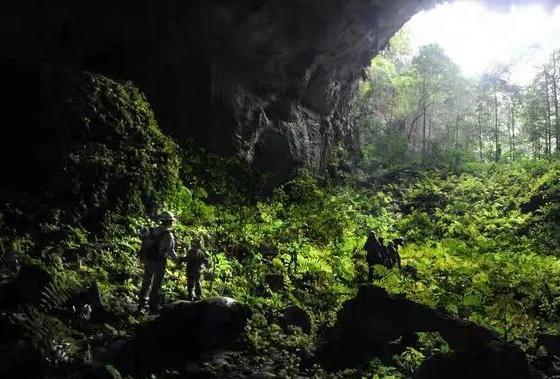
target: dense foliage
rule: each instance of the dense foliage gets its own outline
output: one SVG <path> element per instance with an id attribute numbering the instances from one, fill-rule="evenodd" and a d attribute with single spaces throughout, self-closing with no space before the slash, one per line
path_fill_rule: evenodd
<path id="1" fill-rule="evenodd" d="M 512 162 L 526 157 L 541 158 L 557 155 L 560 139 L 559 93 L 560 78 L 560 54 L 557 49 L 550 57 L 543 68 L 528 85 L 522 86 L 515 81 L 512 73 L 515 69 L 515 62 L 488 67 L 479 78 L 464 77 L 456 63 L 448 57 L 440 46 L 433 44 L 420 47 L 415 53 L 410 46 L 408 33 L 406 27 L 394 37 L 387 49 L 373 59 L 356 97 L 354 115 L 356 122 L 360 127 L 365 166 L 374 169 L 396 164 L 422 163 L 429 166 L 438 165 L 456 166 L 468 161 Z"/>
<path id="2" fill-rule="evenodd" d="M 420 346 L 410 347 L 387 363 L 375 358 L 359 369 L 330 373 L 310 361 L 325 328 L 333 324 L 343 301 L 355 296 L 358 286 L 368 280 L 363 244 L 370 228 L 387 239 L 403 236 L 408 242 L 402 251 L 403 270 L 376 267 L 375 284 L 451 315 L 482 325 L 523 348 L 536 363 L 544 354 L 539 338 L 543 333 L 558 335 L 560 307 L 560 210 L 559 164 L 544 160 L 519 160 L 511 164 L 462 161 L 444 168 L 407 166 L 400 156 L 408 154 L 406 146 L 377 155 L 383 144 L 365 146 L 383 168 L 340 180 L 319 181 L 306 171 L 276 189 L 265 190 L 266 179 L 257 177 L 239 160 L 215 157 L 188 145 L 180 149 L 159 131 L 145 97 L 130 84 L 122 84 L 94 75 L 84 73 L 49 117 L 58 137 L 52 167 L 60 171 L 53 182 L 68 184 L 63 188 L 49 187 L 49 196 L 35 196 L 35 203 L 20 201 L 3 203 L 0 224 L 1 289 L 30 272 L 43 281 L 36 291 L 18 288 L 15 300 L 0 290 L 0 300 L 13 312 L 0 314 L 0 331 L 21 330 L 39 356 L 40 368 L 54 378 L 92 360 L 92 352 L 131 335 L 147 318 L 135 314 L 142 270 L 138 257 L 140 229 L 155 223 L 153 216 L 165 207 L 177 214 L 178 255 L 184 255 L 194 239 L 203 239 L 211 258 L 203 280 L 204 296 L 227 295 L 249 305 L 252 311 L 243 348 L 252 353 L 237 357 L 238 365 L 258 368 L 265 367 L 285 378 L 303 374 L 313 377 L 410 377 L 426 357 L 450 350 L 438 334 L 420 334 Z M 100 323 L 77 322 L 75 312 L 64 308 L 65 300 L 93 284 L 103 300 L 104 318 Z M 170 262 L 163 291 L 167 303 L 186 298 L 186 270 L 180 263 Z M 310 334 L 281 326 L 281 310 L 295 304 L 310 315 L 313 327 Z M 412 63 L 425 68 L 426 88 L 440 88 L 441 77 L 429 72 L 430 60 L 423 55 Z M 404 80 L 403 91 L 418 85 L 417 79 Z M 423 145 L 425 157 L 434 149 Z M 425 54 L 440 54 L 433 46 Z M 441 94 L 425 102 L 441 101 Z"/>
<path id="3" fill-rule="evenodd" d="M 269 194 L 249 193 L 233 184 L 254 181 L 250 173 L 234 169 L 240 163 L 192 152 L 184 161 L 185 185 L 169 199 L 169 206 L 180 216 L 177 231 L 182 255 L 193 238 L 205 238 L 212 260 L 204 280 L 205 296 L 227 295 L 249 304 L 254 312 L 248 328 L 248 343 L 256 357 L 248 365 L 264 361 L 271 362 L 275 370 L 289 376 L 301 371 L 300 363 L 311 354 L 320 329 L 333 323 L 342 302 L 355 295 L 357 286 L 365 281 L 367 268 L 362 248 L 367 230 L 373 228 L 386 238 L 403 235 L 409 242 L 402 252 L 404 270 L 379 269 L 375 282 L 393 293 L 402 293 L 412 299 L 495 330 L 506 339 L 519 344 L 531 355 L 539 355 L 537 339 L 539 332 L 557 333 L 560 287 L 559 241 L 550 231 L 557 227 L 557 169 L 546 162 L 524 162 L 513 166 L 494 164 L 469 165 L 461 172 L 428 171 L 412 172 L 389 184 L 362 188 L 350 183 L 320 183 L 305 173 Z M 61 283 L 97 282 L 106 305 L 116 317 L 104 327 L 104 337 L 86 344 L 77 342 L 75 333 L 63 328 L 58 331 L 72 359 L 82 359 L 89 345 L 106 344 L 113 339 L 129 334 L 138 320 L 128 316 L 134 309 L 141 276 L 137 255 L 139 240 L 136 233 L 149 220 L 114 212 L 105 239 L 93 238 L 83 226 L 69 226 L 63 240 L 45 245 L 2 224 L 4 253 L 15 254 L 21 262 L 35 262 L 43 265 Z M 442 346 L 431 337 L 424 340 L 425 347 L 420 350 L 409 349 L 403 356 L 395 357 L 393 368 L 375 361 L 363 370 L 397 377 L 410 375 L 424 358 L 441 350 Z M 295 303 L 311 314 L 314 326 L 312 335 L 284 330 L 276 325 L 280 310 Z M 167 302 L 185 298 L 186 277 L 184 267 L 171 263 L 164 289 Z M 316 367 L 307 369 L 322 377 L 330 375 Z M 78 261 L 67 258 L 71 251 L 79 251 Z M 357 374 L 351 370 L 338 375 L 352 377 Z M 375 182 L 383 183 L 382 178 L 371 178 Z M 213 167 L 211 175 L 205 173 L 208 167 Z"/>

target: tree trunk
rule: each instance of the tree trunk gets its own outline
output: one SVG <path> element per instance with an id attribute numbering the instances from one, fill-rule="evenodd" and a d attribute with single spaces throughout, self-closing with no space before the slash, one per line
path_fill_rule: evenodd
<path id="1" fill-rule="evenodd" d="M 508 114 L 507 125 L 508 138 L 509 148 L 509 154 L 508 154 L 510 163 L 512 160 L 512 131 L 511 133 L 512 128 L 511 126 L 512 122 L 511 117 L 511 113 L 509 116 Z"/>
<path id="2" fill-rule="evenodd" d="M 483 151 L 482 124 L 482 119 L 481 110 L 479 107 L 478 114 L 478 129 L 479 149 L 479 157 L 480 161 L 483 161 Z"/>
<path id="3" fill-rule="evenodd" d="M 459 115 L 456 116 L 455 129 L 455 150 L 458 150 L 459 146 L 459 119 L 460 119 Z"/>
<path id="4" fill-rule="evenodd" d="M 560 153 L 560 121 L 559 114 L 558 91 L 558 78 L 560 74 L 557 67 L 559 56 L 558 58 L 559 52 L 554 50 L 553 55 L 553 63 L 552 86 L 552 90 L 555 119 L 555 129 L 556 149 L 556 153 Z"/>
<path id="5" fill-rule="evenodd" d="M 498 103 L 497 90 L 495 87 L 494 92 L 494 121 L 495 131 L 494 129 L 495 137 L 495 162 L 498 162 L 500 158 L 499 138 L 499 134 L 498 113 Z"/>
<path id="6" fill-rule="evenodd" d="M 514 162 L 515 158 L 515 106 L 516 105 L 512 104 L 511 111 L 511 132 L 512 130 L 511 139 L 511 161 Z"/>
<path id="7" fill-rule="evenodd" d="M 431 141 L 432 141 L 433 121 L 433 112 L 430 112 L 429 115 L 429 120 L 427 123 L 427 129 L 428 127 L 427 134 L 427 143 L 426 150 L 427 153 L 431 153 L 432 151 L 432 146 Z"/>
<path id="8" fill-rule="evenodd" d="M 426 93 L 426 82 L 425 78 L 423 78 L 422 87 L 422 113 L 423 111 L 422 118 L 422 162 L 426 161 L 425 160 L 426 150 L 426 115 L 427 111 L 426 98 L 427 94 Z"/>
<path id="9" fill-rule="evenodd" d="M 545 84 L 546 104 L 547 108 L 546 138 L 545 144 L 546 155 L 551 157 L 552 137 L 552 131 L 551 116 L 552 118 L 551 110 L 551 106 L 549 86 L 549 76 L 545 68 L 544 72 Z"/>

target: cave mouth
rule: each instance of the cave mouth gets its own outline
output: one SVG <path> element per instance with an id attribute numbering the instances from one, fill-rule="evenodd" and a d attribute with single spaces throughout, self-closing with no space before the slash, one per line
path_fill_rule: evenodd
<path id="1" fill-rule="evenodd" d="M 412 163 L 438 167 L 451 161 L 457 166 L 471 160 L 500 162 L 539 157 L 551 157 L 560 145 L 560 123 L 558 99 L 560 56 L 560 6 L 558 2 L 536 2 L 513 2 L 500 6 L 483 2 L 446 2 L 417 14 L 396 33 L 385 48 L 372 60 L 359 87 L 354 105 L 362 155 L 369 170 L 373 171 L 399 164 L 406 166 Z"/>
<path id="2" fill-rule="evenodd" d="M 189 140 L 208 151 L 243 159 L 259 172 L 277 171 L 275 182 L 282 182 L 301 167 L 307 167 L 317 174 L 326 174 L 330 158 L 340 146 L 351 152 L 354 160 L 359 158 L 359 135 L 349 114 L 349 105 L 372 57 L 384 48 L 392 36 L 414 15 L 435 5 L 437 1 L 365 1 L 361 0 L 285 1 L 191 1 L 167 0 L 161 3 L 104 0 L 90 5 L 61 1 L 54 5 L 35 0 L 24 0 L 10 5 L 0 17 L 5 33 L 0 37 L 4 47 L 0 54 L 5 79 L 13 94 L 7 106 L 9 118 L 35 132 L 28 134 L 23 126 L 14 132 L 16 136 L 1 146 L 4 159 L 20 151 L 19 141 L 28 146 L 41 143 L 48 135 L 37 127 L 36 119 L 48 98 L 36 99 L 37 87 L 31 67 L 49 65 L 87 70 L 121 81 L 131 80 L 147 95 L 162 129 L 180 143 Z M 481 1 L 496 7 L 529 2 L 528 1 Z M 16 170 L 6 166 L 7 173 L 14 174 Z M 542 1 L 551 6 L 558 1 Z"/>
<path id="3" fill-rule="evenodd" d="M 9 310 L 0 312 L 0 329 L 10 355 L 0 372 L 51 367 L 54 371 L 87 369 L 84 377 L 117 377 L 112 368 L 143 377 L 161 369 L 164 377 L 231 377 L 277 377 L 330 377 L 316 362 L 336 370 L 352 366 L 377 371 L 368 359 L 400 365 L 379 372 L 437 378 L 442 366 L 448 377 L 530 377 L 531 366 L 522 348 L 543 336 L 558 353 L 557 326 L 560 266 L 558 166 L 538 166 L 537 159 L 560 153 L 560 118 L 542 106 L 545 99 L 553 101 L 555 71 L 543 72 L 542 80 L 530 84 L 538 101 L 526 117 L 534 117 L 539 128 L 523 129 L 514 89 L 505 76 L 488 76 L 485 86 L 472 85 L 441 47 L 420 45 L 418 53 L 398 46 L 401 25 L 411 16 L 436 1 L 386 0 L 164 0 L 157 3 L 144 0 L 100 1 L 102 5 L 22 0 L 13 28 L 0 55 L 0 89 L 9 99 L 3 114 L 5 135 L 0 140 L 0 170 L 9 181 L 0 189 L 0 262 L 7 253 L 22 258 L 23 269 L 14 258 Z M 228 297 L 189 302 L 190 266 L 158 264 L 160 280 L 165 273 L 164 303 L 171 305 L 158 316 L 132 315 L 143 303 L 139 246 L 163 206 L 175 211 L 180 256 L 205 243 L 212 252 L 212 268 L 201 276 L 205 295 L 226 295 L 248 303 L 255 315 L 245 330 L 248 310 Z M 170 137 L 215 153 L 242 158 L 259 173 L 270 173 L 274 191 L 260 191 L 260 181 L 245 180 L 245 165 L 178 148 Z M 369 250 L 368 229 L 374 228 L 388 245 L 377 244 L 377 270 Z M 303 167 L 330 178 L 323 181 L 304 174 L 278 188 Z M 557 374 L 553 355 L 530 363 Z M 530 170 L 504 164 L 525 157 L 536 158 Z M 29 331 L 34 346 L 23 344 L 12 321 Z M 0 304 L 4 304 L 4 273 L 12 267 L 0 264 Z M 66 75 L 76 72 L 81 80 L 67 92 Z M 424 353 L 446 354 L 423 370 L 419 364 L 433 358 Z M 32 18 L 21 4 L 42 6 Z M 360 371 L 344 371 L 331 376 L 361 377 Z M 61 183 L 46 200 L 47 183 Z M 247 330 L 240 343 L 228 345 Z M 396 246 L 403 247 L 403 267 Z"/>

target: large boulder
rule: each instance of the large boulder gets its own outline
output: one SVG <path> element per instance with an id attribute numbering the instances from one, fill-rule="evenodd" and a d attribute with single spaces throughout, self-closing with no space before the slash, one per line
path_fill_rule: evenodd
<path id="1" fill-rule="evenodd" d="M 64 212 L 52 216 L 53 221 L 61 218 L 70 223 L 81 222 L 95 232 L 112 211 L 150 212 L 173 191 L 177 183 L 179 160 L 175 144 L 159 130 L 149 103 L 143 94 L 130 82 L 120 83 L 103 76 L 71 69 L 63 69 L 47 64 L 22 64 L 11 62 L 9 74 L 1 73 L 6 91 L 10 91 L 10 103 L 6 110 L 6 117 L 19 120 L 10 133 L 10 138 L 6 135 L 0 138 L 0 166 L 4 176 L 12 178 L 0 189 L 0 204 L 4 202 L 18 205 L 21 209 L 12 214 L 36 214 L 40 208 L 32 201 L 60 208 Z M 17 220 L 6 214 L 6 223 L 17 226 Z M 14 165 L 14 158 L 25 155 L 25 159 L 20 159 Z"/>
<path id="2" fill-rule="evenodd" d="M 108 313 L 106 308 L 103 303 L 100 291 L 96 282 L 77 291 L 64 303 L 63 307 L 64 307 L 73 311 L 75 317 L 84 321 L 90 321 L 96 323 L 100 323 L 106 320 Z"/>
<path id="3" fill-rule="evenodd" d="M 186 361 L 198 359 L 203 355 L 218 352 L 231 347 L 235 344 L 243 332 L 249 315 L 248 307 L 230 298 L 224 297 L 216 297 L 197 302 L 178 302 L 165 309 L 159 317 L 141 327 L 134 338 L 124 344 L 115 355 L 114 360 L 115 367 L 124 374 L 143 375 L 159 371 L 164 368 L 182 368 Z"/>
<path id="4" fill-rule="evenodd" d="M 370 285 L 360 287 L 357 296 L 344 304 L 333 327 L 326 332 L 325 341 L 318 349 L 317 354 L 322 364 L 329 369 L 338 369 L 357 366 L 370 360 L 374 357 L 387 354 L 389 343 L 400 337 L 405 337 L 416 332 L 439 332 L 452 348 L 462 353 L 453 357 L 468 357 L 476 372 L 485 372 L 504 378 L 510 373 L 509 363 L 516 369 L 519 378 L 530 377 L 530 369 L 526 356 L 517 346 L 503 341 L 492 332 L 480 326 L 445 315 L 426 306 L 406 299 L 400 296 L 391 296 L 382 288 Z M 425 368 L 427 373 L 429 365 Z"/>

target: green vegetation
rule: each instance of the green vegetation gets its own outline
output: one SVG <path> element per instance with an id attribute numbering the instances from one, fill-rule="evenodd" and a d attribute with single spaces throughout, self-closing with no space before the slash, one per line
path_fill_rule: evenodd
<path id="1" fill-rule="evenodd" d="M 247 328 L 245 347 L 254 354 L 242 361 L 245 366 L 267 361 L 280 376 L 290 377 L 302 372 L 315 377 L 408 377 L 426 357 L 449 349 L 438 335 L 422 334 L 420 348 L 409 348 L 389 364 L 374 358 L 367 368 L 327 374 L 321 367 L 301 367 L 312 355 L 322 328 L 333 324 L 342 303 L 356 294 L 358 286 L 366 281 L 367 268 L 363 246 L 369 228 L 388 239 L 403 235 L 408 242 L 402 252 L 403 270 L 378 268 L 375 283 L 395 293 L 494 330 L 506 340 L 519 344 L 533 359 L 542 353 L 537 339 L 539 333 L 560 334 L 560 232 L 560 164 L 544 160 L 519 159 L 515 162 L 474 162 L 468 154 L 430 155 L 449 164 L 415 167 L 401 157 L 416 157 L 406 144 L 381 152 L 382 143 L 366 146 L 364 167 L 383 167 L 344 179 L 319 181 L 305 171 L 280 187 L 266 192 L 262 184 L 240 161 L 212 156 L 189 146 L 180 149 L 159 131 L 145 97 L 129 83 L 124 85 L 85 73 L 53 113 L 64 147 L 54 164 L 71 186 L 51 191 L 51 196 L 34 196 L 35 206 L 19 201 L 4 205 L 0 220 L 1 260 L 35 266 L 47 273 L 50 283 L 39 296 L 39 304 L 26 304 L 9 317 L 9 321 L 32 335 L 31 342 L 42 354 L 46 367 L 52 370 L 90 359 L 92 349 L 132 334 L 144 318 L 132 316 L 142 278 L 138 254 L 140 229 L 153 222 L 147 217 L 166 207 L 178 215 L 179 255 L 183 255 L 193 239 L 204 238 L 212 261 L 203 279 L 205 296 L 230 296 L 249 305 L 254 312 Z M 72 293 L 88 286 L 96 282 L 110 316 L 107 322 L 94 328 L 74 323 L 59 308 Z M 314 330 L 309 336 L 296 329 L 284 330 L 277 325 L 279 312 L 288 305 L 299 305 L 311 315 Z M 167 302 L 186 298 L 185 268 L 171 261 L 163 290 Z M 390 96 L 402 96 L 417 80 L 390 77 L 403 87 Z M 438 77 L 432 76 L 425 83 L 439 89 Z M 375 61 L 373 69 L 385 70 L 386 60 Z M 426 144 L 421 150 L 426 157 L 435 151 Z M 2 269 L 2 280 L 11 280 L 11 271 Z M 374 91 L 379 91 L 376 83 L 363 92 Z M 425 53 L 441 54 L 434 47 Z M 425 66 L 419 57 L 414 64 Z"/>
<path id="2" fill-rule="evenodd" d="M 391 41 L 388 48 L 373 59 L 356 97 L 353 116 L 360 129 L 365 168 L 374 170 L 397 164 L 420 163 L 427 166 L 457 166 L 472 160 L 487 162 L 511 162 L 526 158 L 551 158 L 558 155 L 560 144 L 559 88 L 560 82 L 560 53 L 557 49 L 551 55 L 539 74 L 525 87 L 516 84 L 512 78 L 513 65 L 497 65 L 490 67 L 478 78 L 468 78 L 461 73 L 459 66 L 448 57 L 440 46 L 433 44 L 420 47 L 416 53 L 411 49 L 407 29 L 403 29 Z"/>
<path id="3" fill-rule="evenodd" d="M 205 296 L 224 295 L 233 297 L 250 305 L 254 313 L 248 328 L 248 344 L 261 359 L 268 359 L 288 376 L 298 372 L 298 362 L 312 352 L 318 329 L 333 323 L 341 303 L 355 294 L 358 285 L 365 280 L 367 270 L 362 249 L 367 229 L 372 228 L 387 237 L 405 236 L 409 243 L 402 252 L 404 271 L 379 269 L 377 283 L 393 293 L 402 293 L 412 299 L 495 330 L 506 339 L 518 343 L 530 354 L 538 354 L 536 334 L 543 331 L 557 333 L 560 287 L 560 265 L 557 235 L 549 234 L 557 225 L 558 196 L 558 167 L 545 162 L 521 162 L 515 165 L 471 164 L 460 172 L 422 171 L 378 187 L 361 188 L 351 183 L 321 183 L 304 173 L 268 195 L 247 192 L 246 187 L 234 185 L 253 181 L 252 176 L 237 169 L 239 163 L 191 152 L 183 165 L 185 187 L 178 189 L 169 199 L 169 206 L 180 216 L 177 228 L 182 254 L 194 237 L 204 237 L 210 249 L 212 264 L 204 277 Z M 65 283 L 97 281 L 107 307 L 117 315 L 115 323 L 104 331 L 106 340 L 129 334 L 138 320 L 127 316 L 134 307 L 140 283 L 140 266 L 136 255 L 139 243 L 137 232 L 148 220 L 119 212 L 112 213 L 105 238 L 95 238 L 83 227 L 66 225 L 65 237 L 56 243 L 41 244 L 31 235 L 24 236 L 2 224 L 4 252 L 15 252 L 21 260 L 39 263 Z M 284 331 L 275 325 L 275 314 L 292 303 L 301 306 L 311 314 L 315 327 L 312 335 Z M 372 362 L 371 371 L 399 376 L 409 375 L 423 358 L 438 351 L 430 338 L 423 352 L 412 349 L 395 359 L 393 368 Z M 171 263 L 164 290 L 167 301 L 185 298 L 186 277 L 184 269 Z M 72 353 L 78 358 L 88 347 L 77 342 Z M 70 331 L 63 328 L 58 331 L 65 341 L 75 341 Z M 68 251 L 80 251 L 79 261 L 70 261 L 67 257 Z M 311 370 L 322 377 L 328 375 L 317 368 Z M 213 175 L 204 174 L 207 167 L 213 167 Z M 536 209 L 523 211 L 530 203 Z M 339 376 L 356 375 L 351 370 Z M 232 180 L 227 173 L 237 173 Z"/>

